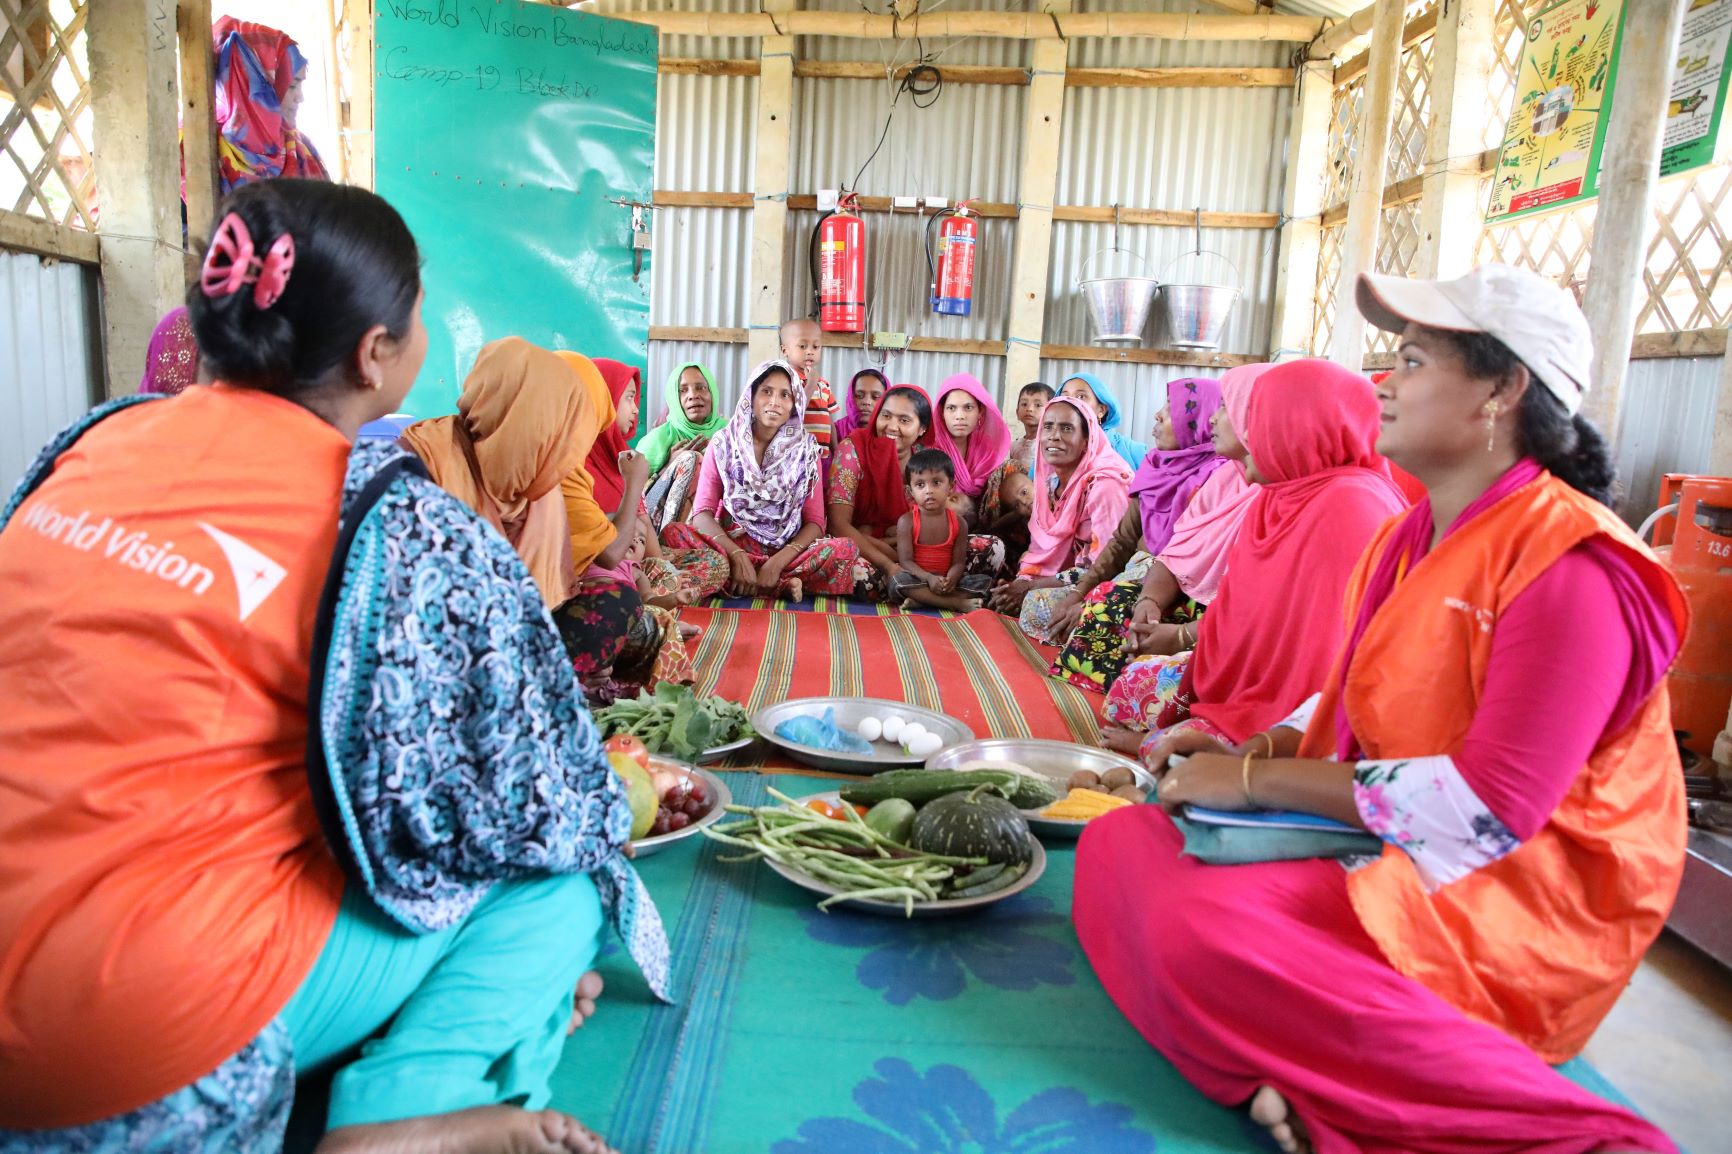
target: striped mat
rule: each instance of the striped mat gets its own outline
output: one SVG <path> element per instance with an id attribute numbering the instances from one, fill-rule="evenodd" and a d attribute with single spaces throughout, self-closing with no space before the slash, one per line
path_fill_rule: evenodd
<path id="1" fill-rule="evenodd" d="M 777 609 L 790 612 L 872 617 L 898 617 L 910 614 L 948 619 L 963 616 L 958 612 L 914 605 L 902 607 L 846 597 L 817 596 L 810 599 L 797 602 L 776 599 L 744 597 L 715 597 L 704 603 L 704 607 L 743 610 L 755 609 L 760 610 Z"/>
<path id="2" fill-rule="evenodd" d="M 950 618 L 904 615 L 883 617 L 770 610 L 687 609 L 680 616 L 704 629 L 694 652 L 695 690 L 741 702 L 751 712 L 791 698 L 831 695 L 872 697 L 906 702 L 957 718 L 981 737 L 1027 737 L 1096 743 L 1101 698 L 1046 675 L 1051 653 L 1028 640 L 1013 620 L 985 611 Z M 761 744 L 727 763 L 732 766 L 785 764 Z"/>

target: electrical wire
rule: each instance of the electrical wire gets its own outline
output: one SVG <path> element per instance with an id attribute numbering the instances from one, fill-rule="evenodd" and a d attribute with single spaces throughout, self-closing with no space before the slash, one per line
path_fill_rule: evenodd
<path id="1" fill-rule="evenodd" d="M 879 138 L 853 179 L 845 188 L 850 191 L 857 190 L 860 181 L 879 153 L 888 135 L 899 102 L 903 94 L 908 94 L 914 107 L 921 109 L 931 108 L 942 94 L 943 83 L 940 71 L 929 64 L 921 63 L 912 67 L 897 84 Z"/>

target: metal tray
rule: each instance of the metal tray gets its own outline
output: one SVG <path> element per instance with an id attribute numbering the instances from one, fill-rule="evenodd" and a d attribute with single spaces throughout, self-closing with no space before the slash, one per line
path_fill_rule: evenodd
<path id="1" fill-rule="evenodd" d="M 713 763 L 724 759 L 730 755 L 747 748 L 757 740 L 757 735 L 753 734 L 703 751 L 694 761 L 700 765 Z"/>
<path id="2" fill-rule="evenodd" d="M 1047 858 L 1044 847 L 1035 839 L 1029 869 L 1016 882 L 997 892 L 979 897 L 914 903 L 911 915 L 904 903 L 867 898 L 849 898 L 831 907 L 832 911 L 844 907 L 850 910 L 898 918 L 910 917 L 921 918 L 949 916 L 977 910 L 1018 894 L 1032 886 L 1045 871 Z M 794 884 L 824 897 L 829 897 L 846 892 L 775 861 L 764 859 L 765 865 Z M 821 800 L 834 804 L 841 804 L 838 791 L 829 791 L 798 798 L 802 802 Z"/>
<path id="3" fill-rule="evenodd" d="M 987 738 L 963 743 L 943 749 L 926 760 L 926 768 L 933 770 L 954 771 L 968 761 L 984 759 L 1014 762 L 1025 766 L 1049 778 L 1062 798 L 1067 791 L 1067 779 L 1077 770 L 1088 769 L 1100 774 L 1111 768 L 1125 768 L 1132 771 L 1139 788 L 1153 792 L 1155 777 L 1139 763 L 1103 748 L 1049 740 L 1014 738 Z M 1055 837 L 1077 838 L 1087 824 L 1086 820 L 1041 817 L 1036 810 L 1023 810 L 1034 832 Z"/>
<path id="4" fill-rule="evenodd" d="M 903 702 L 872 698 L 827 696 L 789 700 L 760 710 L 752 722 L 760 737 L 808 765 L 860 774 L 870 774 L 892 769 L 919 766 L 923 759 L 907 754 L 899 745 L 881 740 L 872 743 L 876 753 L 869 755 L 825 750 L 788 741 L 777 736 L 774 729 L 783 722 L 802 715 L 821 716 L 827 708 L 834 707 L 837 726 L 851 730 L 864 717 L 894 712 L 909 720 L 916 720 L 945 741 L 939 752 L 940 756 L 952 745 L 973 741 L 974 732 L 954 718 Z"/>
<path id="5" fill-rule="evenodd" d="M 642 858 L 656 853 L 679 841 L 695 836 L 702 829 L 719 821 L 726 813 L 725 807 L 733 802 L 731 791 L 721 778 L 714 773 L 674 758 L 652 754 L 650 758 L 652 768 L 658 765 L 675 768 L 703 782 L 712 799 L 712 806 L 708 812 L 682 829 L 658 836 L 639 839 L 632 842 L 636 858 Z"/>

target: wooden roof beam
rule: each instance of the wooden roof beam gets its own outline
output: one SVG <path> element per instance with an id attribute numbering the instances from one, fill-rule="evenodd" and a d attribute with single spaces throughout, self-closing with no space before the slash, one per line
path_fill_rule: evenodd
<path id="1" fill-rule="evenodd" d="M 1034 40 L 1116 37 L 1221 41 L 1312 42 L 1319 36 L 1324 22 L 1319 18 L 1291 15 L 1136 13 L 1049 14 L 1045 13 L 943 12 L 904 21 L 891 16 L 843 12 L 725 13 L 617 10 L 609 8 L 597 14 L 652 25 L 662 34 L 725 38 L 744 38 L 782 35 L 881 40 L 939 39 L 969 37 Z"/>

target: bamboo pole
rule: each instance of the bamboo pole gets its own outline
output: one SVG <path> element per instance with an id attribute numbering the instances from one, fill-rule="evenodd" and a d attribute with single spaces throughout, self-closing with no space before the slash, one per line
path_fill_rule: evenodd
<path id="1" fill-rule="evenodd" d="M 1371 33 L 1379 3 L 1373 2 L 1331 25 L 1312 41 L 1308 54 L 1310 59 L 1328 59 L 1338 55 L 1360 38 Z"/>
<path id="2" fill-rule="evenodd" d="M 1404 51 L 1412 48 L 1435 33 L 1438 26 L 1439 14 L 1437 7 L 1432 7 L 1405 23 L 1402 36 L 1402 46 Z M 1351 58 L 1335 69 L 1334 84 L 1339 88 L 1356 79 L 1364 73 L 1368 65 L 1370 51 L 1366 50 Z"/>
<path id="3" fill-rule="evenodd" d="M 1365 322 L 1356 306 L 1355 291 L 1358 274 L 1374 268 L 1381 217 L 1390 130 L 1393 117 L 1404 7 L 1404 0 L 1377 0 L 1370 61 L 1363 100 L 1363 115 L 1357 136 L 1330 355 L 1337 363 L 1357 372 L 1363 362 Z"/>
<path id="4" fill-rule="evenodd" d="M 938 39 L 973 37 L 1032 40 L 1063 40 L 1113 37 L 1202 41 L 1311 42 L 1319 35 L 1324 21 L 1306 16 L 1154 13 L 1069 15 L 1048 10 L 1038 13 L 942 12 L 911 19 L 851 12 L 792 12 L 728 13 L 609 10 L 607 16 L 655 26 L 661 34 L 724 38 L 746 38 L 784 35 L 889 40 Z"/>
<path id="5" fill-rule="evenodd" d="M 110 397 L 133 391 L 144 366 L 148 341 L 160 316 L 186 299 L 179 188 L 177 27 L 176 0 L 90 0 L 87 28 L 98 196 L 101 209 L 99 234 L 106 391 Z"/>
<path id="6" fill-rule="evenodd" d="M 1301 65 L 1289 145 L 1277 274 L 1272 325 L 1272 361 L 1285 356 L 1310 356 L 1315 331 L 1322 226 L 1319 218 L 1326 181 L 1333 86 L 1328 61 L 1314 61 Z"/>
<path id="7" fill-rule="evenodd" d="M 1438 15 L 1430 91 L 1430 118 L 1425 145 L 1420 220 L 1421 245 L 1414 274 L 1423 278 L 1453 278 L 1464 274 L 1473 266 L 1473 254 L 1482 230 L 1481 175 L 1477 164 L 1465 165 L 1453 158 L 1470 156 L 1483 146 L 1484 103 L 1497 57 L 1493 40 L 1496 15 L 1494 0 L 1451 0 L 1448 10 Z"/>
<path id="8" fill-rule="evenodd" d="M 1732 355 L 1723 354 L 1723 358 L 1711 436 L 1710 461 L 1708 472 L 1714 476 L 1732 477 Z"/>
<path id="9" fill-rule="evenodd" d="M 1606 138 L 1616 146 L 1605 149 L 1583 309 L 1595 339 L 1592 385 L 1585 399 L 1583 412 L 1600 427 L 1613 447 L 1618 445 L 1623 413 L 1622 394 L 1643 282 L 1641 274 L 1653 221 L 1651 208 L 1676 47 L 1680 32 L 1684 5 L 1676 0 L 1626 0 L 1617 80 Z"/>
<path id="10" fill-rule="evenodd" d="M 1072 69 L 1067 72 L 1066 87 L 1159 88 L 1234 88 L 1291 87 L 1294 73 L 1290 68 L 1250 66 L 1241 67 L 1179 66 Z M 671 75 L 758 76 L 758 60 L 663 57 L 658 62 L 658 72 Z M 884 80 L 886 68 L 879 62 L 798 60 L 794 66 L 795 79 Z M 1027 68 L 944 64 L 940 69 L 946 84 L 1006 86 L 1026 86 L 1030 78 Z M 916 66 L 910 62 L 894 69 L 896 79 L 905 76 Z"/>
<path id="11" fill-rule="evenodd" d="M 1009 412 L 1020 385 L 1039 378 L 1052 241 L 1053 207 L 1057 190 L 1058 160 L 1069 44 L 1058 40 L 1040 40 L 1033 48 L 1033 77 L 1025 106 L 1018 191 L 1019 208 L 1013 252 L 1003 394 L 999 401 Z M 1072 0 L 1048 0 L 1055 21 L 1071 11 Z"/>
<path id="12" fill-rule="evenodd" d="M 374 187 L 374 36 L 372 0 L 342 0 L 342 59 L 345 84 L 345 97 L 338 109 L 341 149 L 345 157 L 346 180 L 369 190 Z"/>
<path id="13" fill-rule="evenodd" d="M 760 76 L 758 91 L 751 269 L 751 299 L 748 311 L 750 357 L 755 363 L 777 356 L 780 345 L 778 329 L 790 315 L 784 301 L 783 265 L 786 243 L 793 92 L 793 36 L 765 36 L 760 42 Z M 766 19 L 786 21 L 793 15 L 794 0 L 764 0 Z"/>
<path id="14" fill-rule="evenodd" d="M 190 248 L 198 249 L 212 231 L 220 192 L 214 84 L 214 59 L 211 0 L 179 0 L 177 7 L 177 29 L 180 57 L 180 122 L 185 185 L 186 225 Z M 188 282 L 196 275 L 195 255 L 188 254 Z"/>

